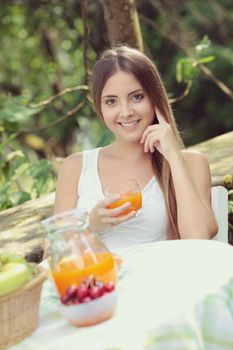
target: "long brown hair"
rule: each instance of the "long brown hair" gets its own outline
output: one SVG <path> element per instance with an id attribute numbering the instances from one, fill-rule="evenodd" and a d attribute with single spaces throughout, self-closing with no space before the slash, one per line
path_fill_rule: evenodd
<path id="1" fill-rule="evenodd" d="M 115 73 L 120 70 L 132 74 L 140 83 L 154 106 L 161 112 L 165 119 L 170 125 L 176 138 L 183 148 L 183 144 L 179 134 L 163 83 L 156 67 L 152 61 L 149 58 L 139 51 L 124 45 L 125 46 L 117 46 L 111 49 L 104 51 L 100 58 L 96 63 L 93 70 L 92 79 L 92 88 L 94 103 L 98 114 L 102 117 L 101 106 L 101 97 L 102 91 L 108 79 Z M 155 175 L 164 194 L 168 217 L 168 239 L 176 239 L 180 238 L 177 219 L 177 206 L 174 187 L 170 167 L 166 159 L 157 151 L 157 152 L 152 153 L 152 162 Z"/>

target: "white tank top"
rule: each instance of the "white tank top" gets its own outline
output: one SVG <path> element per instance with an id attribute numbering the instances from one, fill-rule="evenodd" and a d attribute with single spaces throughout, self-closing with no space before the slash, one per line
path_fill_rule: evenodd
<path id="1" fill-rule="evenodd" d="M 100 234 L 101 239 L 110 250 L 112 250 L 132 245 L 167 239 L 167 216 L 164 197 L 155 177 L 154 176 L 142 190 L 142 207 L 139 214 L 131 219 L 112 228 L 104 231 Z M 78 201 L 77 208 L 80 208 L 90 212 L 97 203 L 99 201 L 104 198 L 102 187 L 98 172 L 98 156 L 100 148 L 86 151 L 83 152 L 83 163 L 78 186 Z"/>

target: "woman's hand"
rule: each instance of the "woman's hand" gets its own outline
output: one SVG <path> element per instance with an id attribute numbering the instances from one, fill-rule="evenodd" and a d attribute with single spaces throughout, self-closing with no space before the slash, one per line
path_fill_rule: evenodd
<path id="1" fill-rule="evenodd" d="M 144 143 L 144 151 L 153 153 L 156 148 L 167 160 L 169 162 L 174 153 L 180 153 L 181 149 L 179 144 L 175 137 L 171 127 L 166 121 L 158 109 L 155 108 L 155 112 L 159 123 L 148 126 L 145 130 L 139 143 Z"/>
<path id="2" fill-rule="evenodd" d="M 121 196 L 117 196 L 115 197 L 107 198 L 102 200 L 98 202 L 98 204 L 94 207 L 89 216 L 90 229 L 98 233 L 104 230 L 115 226 L 132 218 L 136 213 L 136 211 L 132 210 L 129 214 L 119 217 L 117 216 L 122 213 L 127 209 L 131 207 L 131 203 L 129 202 L 125 203 L 122 205 L 116 208 L 112 209 L 108 209 L 107 206 L 119 200 Z"/>

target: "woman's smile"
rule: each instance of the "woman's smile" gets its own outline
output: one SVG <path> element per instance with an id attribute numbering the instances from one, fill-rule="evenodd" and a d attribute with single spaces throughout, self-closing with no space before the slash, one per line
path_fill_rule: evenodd
<path id="1" fill-rule="evenodd" d="M 119 124 L 122 128 L 127 130 L 131 130 L 136 128 L 140 122 L 140 119 L 132 121 L 117 122 L 117 124 Z"/>

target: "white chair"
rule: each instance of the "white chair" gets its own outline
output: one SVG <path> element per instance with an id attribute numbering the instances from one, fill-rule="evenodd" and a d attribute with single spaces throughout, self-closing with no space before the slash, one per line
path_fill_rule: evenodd
<path id="1" fill-rule="evenodd" d="M 223 242 L 228 243 L 228 193 L 227 189 L 222 186 L 213 186 L 211 190 L 211 203 L 213 211 L 219 227 L 218 233 L 217 234 L 214 238 L 215 240 Z"/>

